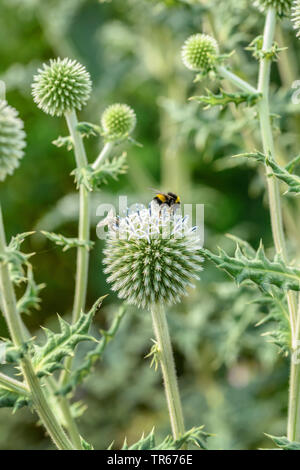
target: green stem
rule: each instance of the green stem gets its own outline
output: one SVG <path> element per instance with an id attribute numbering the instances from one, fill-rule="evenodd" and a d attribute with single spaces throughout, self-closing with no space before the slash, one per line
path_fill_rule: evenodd
<path id="1" fill-rule="evenodd" d="M 10 377 L 0 372 L 0 387 L 4 388 L 12 392 L 28 397 L 30 396 L 30 392 L 28 388 L 27 388 L 25 384 Z"/>
<path id="2" fill-rule="evenodd" d="M 75 449 L 64 432 L 48 404 L 40 383 L 34 372 L 33 366 L 29 357 L 25 356 L 21 363 L 21 369 L 30 392 L 34 405 L 39 416 L 53 441 L 60 450 L 73 450 Z M 24 343 L 23 330 L 21 322 L 17 310 L 15 293 L 10 278 L 8 265 L 2 262 L 0 269 L 0 283 L 3 302 L 3 308 L 4 314 L 10 333 L 12 339 L 15 345 L 19 347 Z M 6 247 L 5 235 L 2 217 L 1 206 L 0 209 L 0 253 L 5 253 Z"/>
<path id="3" fill-rule="evenodd" d="M 80 191 L 79 198 L 79 231 L 78 236 L 79 240 L 85 242 L 86 246 L 79 247 L 77 251 L 77 267 L 75 289 L 75 293 L 72 320 L 74 324 L 77 321 L 81 312 L 85 307 L 88 276 L 89 252 L 87 248 L 88 243 L 90 240 L 90 195 L 88 190 L 81 184 L 79 191 Z M 71 137 L 72 137 L 77 168 L 80 169 L 88 164 L 86 155 L 81 136 L 77 129 L 78 121 L 74 110 L 65 114 L 66 119 Z"/>
<path id="4" fill-rule="evenodd" d="M 167 321 L 164 309 L 162 306 L 155 304 L 151 309 L 153 325 L 159 351 L 159 357 L 164 381 L 165 391 L 170 418 L 172 431 L 175 440 L 184 434 L 185 430 L 184 425 L 184 421 L 181 403 L 178 386 L 175 366 Z"/>
<path id="5" fill-rule="evenodd" d="M 89 254 L 87 247 L 90 237 L 90 194 L 84 185 L 80 185 L 79 192 L 79 219 L 78 240 L 85 242 L 85 246 L 78 247 L 77 252 L 76 274 L 74 302 L 73 306 L 72 319 L 73 325 L 78 319 L 81 312 L 85 310 L 85 306 L 88 278 Z M 78 123 L 77 117 L 74 110 L 65 114 L 65 116 L 70 134 L 72 138 L 76 163 L 78 169 L 85 167 L 88 163 L 84 146 L 81 134 L 77 129 Z M 69 432 L 73 442 L 79 444 L 80 440 L 80 435 L 76 425 L 75 421 L 72 417 L 67 399 L 63 397 L 60 401 L 61 407 L 67 426 Z M 65 362 L 65 368 L 62 373 L 60 379 L 60 383 L 65 384 L 69 377 L 72 366 L 73 358 L 69 356 Z"/>
<path id="6" fill-rule="evenodd" d="M 253 94 L 257 94 L 258 90 L 253 87 L 235 74 L 231 72 L 223 66 L 218 66 L 217 69 L 218 73 L 224 78 L 228 80 L 233 83 L 236 87 L 240 88 L 243 91 L 247 93 Z"/>
<path id="7" fill-rule="evenodd" d="M 270 117 L 269 100 L 269 92 L 271 61 L 269 58 L 265 57 L 260 60 L 260 66 L 258 84 L 258 91 L 262 94 L 262 98 L 258 103 L 258 107 L 262 141 L 265 155 L 271 155 L 274 160 L 276 158 Z M 282 213 L 279 186 L 277 179 L 268 177 L 268 169 L 266 168 L 266 177 L 268 192 L 271 222 L 273 236 L 276 252 L 281 254 L 284 260 L 287 261 L 287 252 L 282 217 Z M 291 367 L 288 420 L 288 429 L 287 433 L 290 440 L 295 440 L 299 415 L 298 411 L 300 394 L 299 393 L 300 380 L 299 379 L 299 366 L 292 361 L 293 355 L 291 353 Z M 264 31 L 262 51 L 267 51 L 271 49 L 274 39 L 276 23 L 276 12 L 274 8 L 269 8 L 267 12 Z M 297 344 L 299 337 L 299 328 L 297 328 L 297 309 L 295 295 L 292 291 L 287 292 L 287 299 L 289 311 L 292 342 L 292 353 Z"/>
<path id="8" fill-rule="evenodd" d="M 92 168 L 97 171 L 105 159 L 109 156 L 114 146 L 114 143 L 112 142 L 107 142 L 104 146 L 102 150 L 99 155 L 95 161 L 92 165 Z"/>

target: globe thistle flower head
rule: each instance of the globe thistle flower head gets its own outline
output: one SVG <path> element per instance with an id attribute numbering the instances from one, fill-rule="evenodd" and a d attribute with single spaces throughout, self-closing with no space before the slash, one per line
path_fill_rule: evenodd
<path id="1" fill-rule="evenodd" d="M 129 136 L 134 129 L 136 125 L 136 116 L 134 111 L 132 108 L 125 104 L 116 103 L 107 107 L 103 113 L 101 119 L 101 123 L 104 133 L 104 135 L 108 140 L 113 141 L 121 140 Z"/>
<path id="2" fill-rule="evenodd" d="M 255 0 L 254 4 L 259 10 L 263 12 L 267 11 L 267 9 L 271 7 L 275 8 L 276 11 L 279 17 L 282 17 L 289 14 L 292 4 L 292 0 Z"/>
<path id="3" fill-rule="evenodd" d="M 300 34 L 300 0 L 294 0 L 292 8 L 292 20 L 294 28 L 296 30 L 296 34 L 299 38 Z"/>
<path id="4" fill-rule="evenodd" d="M 197 72 L 207 73 L 213 69 L 215 65 L 219 50 L 218 45 L 215 39 L 207 35 L 198 33 L 191 36 L 186 40 L 182 48 L 182 52 L 181 52 L 183 64 L 189 69 L 193 71 L 199 71 Z"/>
<path id="5" fill-rule="evenodd" d="M 141 208 L 115 220 L 109 227 L 104 255 L 105 273 L 109 274 L 108 282 L 112 284 L 112 290 L 117 292 L 119 297 L 138 307 L 150 309 L 153 304 L 158 303 L 165 305 L 171 305 L 179 302 L 182 296 L 186 295 L 188 286 L 193 286 L 192 281 L 199 278 L 198 274 L 202 269 L 201 264 L 203 260 L 200 254 L 201 247 L 200 240 L 196 233 L 195 227 L 191 228 L 188 222 L 188 218 L 169 208 L 159 208 L 152 204 L 149 208 Z"/>
<path id="6" fill-rule="evenodd" d="M 23 150 L 26 145 L 25 140 L 26 135 L 23 129 L 23 121 L 18 117 L 18 113 L 15 109 L 8 105 L 5 100 L 0 100 L 0 181 L 2 181 L 16 169 L 19 165 L 20 160 L 24 154 Z"/>
<path id="7" fill-rule="evenodd" d="M 32 93 L 35 103 L 45 112 L 53 116 L 60 116 L 65 113 L 74 110 L 80 110 L 87 102 L 90 96 L 91 90 L 91 83 L 90 76 L 85 67 L 76 61 L 67 58 L 63 59 L 51 59 L 49 64 L 43 64 L 43 68 L 38 70 L 38 74 L 34 76 L 34 82 L 32 85 Z"/>

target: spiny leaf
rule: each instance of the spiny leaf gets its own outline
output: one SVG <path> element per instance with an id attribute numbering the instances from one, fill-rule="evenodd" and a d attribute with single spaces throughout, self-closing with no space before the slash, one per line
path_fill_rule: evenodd
<path id="1" fill-rule="evenodd" d="M 277 289 L 272 289 L 270 293 L 265 293 L 261 298 L 256 301 L 259 304 L 266 305 L 268 309 L 268 314 L 264 315 L 261 321 L 256 324 L 256 326 L 260 326 L 269 322 L 275 322 L 275 327 L 270 331 L 268 331 L 262 335 L 268 337 L 270 342 L 276 345 L 284 356 L 288 356 L 291 349 L 291 334 L 287 302 L 285 294 Z"/>
<path id="2" fill-rule="evenodd" d="M 53 232 L 50 232 L 44 231 L 42 229 L 41 233 L 47 237 L 50 240 L 59 246 L 63 246 L 63 251 L 66 251 L 72 248 L 85 247 L 89 250 L 93 247 L 94 243 L 91 241 L 87 242 L 82 240 L 80 240 L 77 238 L 68 238 L 64 236 L 61 234 L 57 234 Z"/>
<path id="3" fill-rule="evenodd" d="M 300 159 L 300 155 L 296 157 L 284 167 L 282 167 L 270 156 L 266 156 L 260 152 L 255 152 L 251 153 L 246 153 L 233 156 L 236 157 L 243 157 L 252 158 L 256 160 L 265 164 L 272 169 L 272 173 L 268 174 L 268 177 L 276 177 L 287 185 L 288 189 L 285 193 L 293 193 L 297 195 L 300 194 L 300 178 L 298 175 L 291 173 L 296 165 L 298 164 Z"/>
<path id="4" fill-rule="evenodd" d="M 81 444 L 81 445 L 84 451 L 85 450 L 94 450 L 93 446 L 86 441 L 80 436 Z"/>
<path id="5" fill-rule="evenodd" d="M 264 50 L 263 47 L 263 37 L 264 36 L 260 35 L 254 39 L 245 49 L 251 51 L 254 58 L 258 60 L 264 59 L 265 58 L 269 60 L 277 61 L 279 52 L 283 51 L 287 49 L 286 47 L 280 48 L 282 47 L 279 47 L 278 43 L 274 41 L 272 45 L 268 50 Z"/>
<path id="6" fill-rule="evenodd" d="M 145 438 L 144 434 L 139 441 L 129 447 L 125 438 L 122 450 L 177 450 L 181 448 L 184 444 L 192 443 L 196 445 L 202 449 L 206 449 L 206 440 L 210 435 L 203 431 L 203 426 L 199 426 L 191 429 L 185 433 L 178 439 L 175 440 L 172 436 L 168 435 L 160 444 L 156 444 L 154 432 L 154 428 Z"/>
<path id="7" fill-rule="evenodd" d="M 276 446 L 284 450 L 300 450 L 300 442 L 292 441 L 288 440 L 287 437 L 283 436 L 282 437 L 278 437 L 267 434 L 265 435 L 272 439 Z"/>
<path id="8" fill-rule="evenodd" d="M 26 343 L 25 343 L 21 346 L 18 347 L 14 345 L 11 341 L 3 340 L 4 341 L 0 341 L 0 363 L 5 364 L 19 364 L 20 360 L 24 357 L 24 355 L 28 349 L 30 342 Z"/>
<path id="9" fill-rule="evenodd" d="M 102 184 L 107 184 L 109 178 L 117 180 L 119 175 L 126 173 L 127 169 L 126 161 L 127 155 L 125 152 L 120 156 L 105 160 L 101 166 L 95 171 L 92 166 L 89 165 L 78 169 L 77 168 L 70 174 L 74 175 L 77 188 L 81 185 L 84 185 L 88 191 L 99 190 Z"/>
<path id="10" fill-rule="evenodd" d="M 31 405 L 30 404 L 30 400 L 28 397 L 17 394 L 19 393 L 12 392 L 4 388 L 0 388 L 0 408 L 7 408 L 5 407 L 13 408 L 13 412 L 25 406 Z"/>
<path id="11" fill-rule="evenodd" d="M 237 106 L 242 103 L 246 103 L 249 107 L 255 105 L 258 100 L 262 95 L 258 93 L 254 94 L 242 93 L 228 93 L 222 90 L 221 89 L 219 94 L 213 94 L 210 90 L 206 90 L 207 94 L 206 96 L 202 95 L 203 96 L 194 96 L 189 99 L 206 105 L 204 109 L 208 109 L 214 106 L 222 106 L 222 107 L 226 106 L 230 103 L 235 103 Z"/>
<path id="12" fill-rule="evenodd" d="M 30 310 L 33 309 L 40 310 L 40 304 L 41 300 L 39 296 L 40 291 L 45 287 L 45 283 L 39 284 L 36 283 L 33 276 L 32 266 L 30 264 L 27 269 L 27 286 L 25 291 L 22 297 L 18 300 L 17 305 L 18 312 L 21 314 L 23 313 L 30 314 Z"/>
<path id="13" fill-rule="evenodd" d="M 206 249 L 202 249 L 203 255 L 215 263 L 217 267 L 227 272 L 230 276 L 234 278 L 238 285 L 245 281 L 251 281 L 265 291 L 270 291 L 270 286 L 274 286 L 284 290 L 300 290 L 300 269 L 291 266 L 287 266 L 283 261 L 280 255 L 276 255 L 272 262 L 266 257 L 262 243 L 260 245 L 255 255 L 250 256 L 238 242 L 234 257 L 229 256 L 224 250 L 219 249 L 219 255 L 215 254 Z"/>
<path id="14" fill-rule="evenodd" d="M 61 147 L 66 147 L 67 151 L 71 151 L 73 148 L 73 141 L 71 137 L 72 136 L 64 136 L 66 137 L 59 136 L 56 140 L 52 141 L 52 144 L 60 148 Z"/>
<path id="15" fill-rule="evenodd" d="M 28 266 L 28 259 L 35 253 L 27 254 L 20 251 L 20 247 L 26 238 L 35 232 L 26 232 L 17 235 L 12 238 L 9 244 L 6 249 L 4 254 L 0 255 L 0 261 L 8 264 L 12 281 L 16 284 L 27 281 L 25 274 L 23 266 Z"/>
<path id="16" fill-rule="evenodd" d="M 83 137 L 88 137 L 93 136 L 102 135 L 102 131 L 101 127 L 91 123 L 87 122 L 81 122 L 77 124 L 77 129 Z"/>
<path id="17" fill-rule="evenodd" d="M 121 321 L 124 316 L 126 311 L 124 307 L 121 307 L 118 313 L 114 319 L 112 325 L 108 331 L 100 330 L 103 336 L 99 342 L 93 350 L 88 352 L 85 357 L 81 365 L 71 373 L 69 380 L 57 393 L 63 395 L 65 395 L 75 389 L 77 385 L 83 382 L 86 377 L 90 374 L 95 364 L 102 356 L 105 349 L 107 345 L 115 336 L 118 330 Z"/>
<path id="18" fill-rule="evenodd" d="M 73 324 L 68 323 L 59 317 L 59 320 L 61 331 L 60 333 L 53 333 L 50 329 L 43 328 L 46 335 L 46 342 L 43 346 L 33 345 L 33 363 L 35 371 L 38 377 L 49 375 L 55 370 L 63 368 L 62 359 L 67 356 L 73 355 L 77 344 L 82 341 L 97 341 L 88 333 L 94 314 L 102 301 L 102 297 L 94 305 L 90 311 L 86 314 L 82 312 L 77 322 Z"/>

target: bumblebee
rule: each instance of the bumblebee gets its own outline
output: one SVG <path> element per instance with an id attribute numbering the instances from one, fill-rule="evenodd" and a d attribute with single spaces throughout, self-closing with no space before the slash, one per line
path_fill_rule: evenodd
<path id="1" fill-rule="evenodd" d="M 160 192 L 159 191 L 153 199 L 158 205 L 165 205 L 171 208 L 171 207 L 176 205 L 176 206 L 180 205 L 180 197 L 177 195 L 171 192 L 168 192 L 167 194 Z"/>

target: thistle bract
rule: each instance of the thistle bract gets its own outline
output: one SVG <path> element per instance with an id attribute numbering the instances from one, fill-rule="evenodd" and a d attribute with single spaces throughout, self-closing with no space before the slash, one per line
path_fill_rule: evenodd
<path id="1" fill-rule="evenodd" d="M 143 208 L 117 220 L 117 222 L 110 225 L 104 255 L 105 273 L 109 274 L 108 282 L 112 284 L 112 290 L 118 292 L 118 297 L 139 307 L 150 309 L 154 303 L 169 305 L 179 302 L 182 296 L 186 295 L 188 286 L 193 286 L 192 280 L 199 279 L 198 274 L 202 268 L 201 264 L 203 260 L 200 254 L 201 244 L 194 227 L 189 226 L 188 219 L 169 209 L 161 210 L 152 205 L 149 209 Z"/>
<path id="2" fill-rule="evenodd" d="M 19 162 L 24 154 L 23 150 L 26 145 L 25 140 L 25 133 L 23 129 L 23 121 L 18 118 L 18 112 L 13 108 L 8 105 L 6 101 L 0 99 L 0 181 L 4 180 L 6 176 L 12 174 L 15 169 L 19 166 Z"/>
<path id="3" fill-rule="evenodd" d="M 215 63 L 218 55 L 218 45 L 214 38 L 204 34 L 196 34 L 189 37 L 185 42 L 182 48 L 182 60 L 184 64 L 187 68 L 191 70 L 196 71 L 207 73 L 214 68 Z"/>
<path id="4" fill-rule="evenodd" d="M 38 70 L 38 74 L 34 76 L 34 82 L 32 85 L 32 92 L 34 100 L 43 111 L 53 116 L 60 116 L 66 112 L 78 109 L 79 110 L 86 104 L 90 96 L 91 90 L 91 83 L 90 76 L 85 67 L 76 61 L 67 58 L 63 59 L 58 58 L 50 61 L 49 65 L 43 63 L 43 68 Z"/>
<path id="5" fill-rule="evenodd" d="M 265 11 L 269 8 L 271 7 L 275 8 L 277 13 L 279 16 L 283 16 L 289 14 L 292 4 L 292 0 L 255 0 L 254 5 L 258 7 L 261 11 Z"/>
<path id="6" fill-rule="evenodd" d="M 119 140 L 126 137 L 134 130 L 136 123 L 136 117 L 135 113 L 132 108 L 125 104 L 121 104 L 117 103 L 109 106 L 103 113 L 101 119 L 101 123 L 104 131 L 105 137 L 109 140 Z"/>
<path id="7" fill-rule="evenodd" d="M 300 34 L 300 0 L 296 0 L 293 2 L 292 13 L 292 20 L 294 28 L 296 30 L 296 34 L 299 38 Z"/>

